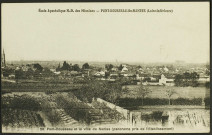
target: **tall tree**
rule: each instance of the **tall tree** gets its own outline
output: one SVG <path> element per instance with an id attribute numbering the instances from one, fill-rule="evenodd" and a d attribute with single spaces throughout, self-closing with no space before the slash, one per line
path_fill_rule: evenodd
<path id="1" fill-rule="evenodd" d="M 178 73 L 175 77 L 174 82 L 176 86 L 181 86 L 183 81 L 183 76 L 179 74 Z"/>
<path id="2" fill-rule="evenodd" d="M 89 65 L 90 64 L 87 63 L 83 64 L 82 69 L 89 69 Z"/>
<path id="3" fill-rule="evenodd" d="M 122 87 L 120 83 L 115 83 L 111 84 L 107 83 L 106 86 L 106 90 L 103 98 L 110 102 L 114 103 L 115 105 L 117 103 L 117 99 L 120 98 L 120 94 L 122 90 Z"/>
<path id="4" fill-rule="evenodd" d="M 200 84 L 198 84 L 199 75 L 195 72 L 194 72 L 190 74 L 191 85 L 192 87 L 196 87 Z"/>
<path id="5" fill-rule="evenodd" d="M 210 82 L 206 82 L 205 85 L 206 88 L 210 88 Z"/>
<path id="6" fill-rule="evenodd" d="M 111 64 L 106 64 L 105 67 L 107 70 L 107 71 L 111 71 L 111 70 L 114 66 Z"/>
<path id="7" fill-rule="evenodd" d="M 175 76 L 175 78 L 174 82 L 176 86 L 181 86 L 186 87 L 188 86 L 197 87 L 198 85 L 199 74 L 198 74 L 195 72 L 190 73 L 186 72 L 181 75 L 179 74 Z"/>
<path id="8" fill-rule="evenodd" d="M 41 72 L 43 69 L 43 67 L 39 64 L 37 63 L 32 66 L 37 70 Z"/>
<path id="9" fill-rule="evenodd" d="M 14 70 L 10 68 L 4 68 L 6 69 L 2 69 L 3 76 L 8 77 L 9 75 L 14 73 Z"/>
<path id="10" fill-rule="evenodd" d="M 23 79 L 24 77 L 24 73 L 22 69 L 18 69 L 20 70 L 15 70 L 15 77 L 17 83 L 19 79 Z"/>
<path id="11" fill-rule="evenodd" d="M 73 70 L 76 71 L 80 71 L 79 65 L 78 64 L 74 64 L 73 66 Z"/>
<path id="12" fill-rule="evenodd" d="M 65 61 L 64 60 L 63 67 L 62 65 L 61 70 L 71 70 L 71 66 Z"/>
<path id="13" fill-rule="evenodd" d="M 171 96 L 175 94 L 178 94 L 172 89 L 168 89 L 167 88 L 166 93 L 167 98 L 168 96 L 169 102 L 168 104 L 170 105 L 171 103 Z"/>
<path id="14" fill-rule="evenodd" d="M 26 77 L 28 78 L 32 78 L 34 73 L 34 72 L 30 67 L 27 72 L 26 70 Z"/>
<path id="15" fill-rule="evenodd" d="M 86 81 L 79 90 L 75 92 L 75 95 L 80 99 L 87 102 L 91 102 L 93 98 L 101 98 L 106 100 L 110 102 L 116 103 L 116 99 L 120 97 L 121 89 L 121 85 L 118 83 L 111 84 L 111 83 L 104 81 L 104 82 L 91 79 L 92 80 L 86 80 Z"/>
<path id="16" fill-rule="evenodd" d="M 105 78 L 108 78 L 110 76 L 110 72 L 106 71 L 108 72 L 105 72 Z"/>
<path id="17" fill-rule="evenodd" d="M 120 69 L 120 72 L 123 68 L 122 63 L 118 68 L 119 71 Z"/>
<path id="18" fill-rule="evenodd" d="M 49 68 L 45 67 L 42 74 L 46 77 L 48 76 L 52 76 L 53 74 L 50 70 Z"/>
<path id="19" fill-rule="evenodd" d="M 143 86 L 141 83 L 138 89 L 137 95 L 141 95 L 142 99 L 142 107 L 144 104 L 144 98 L 148 96 L 148 94 L 152 92 L 149 88 L 148 86 Z"/>
<path id="20" fill-rule="evenodd" d="M 190 84 L 189 79 L 190 81 L 190 73 L 186 72 L 183 74 L 183 86 L 189 86 Z"/>

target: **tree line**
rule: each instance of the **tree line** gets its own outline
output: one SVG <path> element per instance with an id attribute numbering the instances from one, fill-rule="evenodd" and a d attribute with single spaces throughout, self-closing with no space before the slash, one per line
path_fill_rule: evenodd
<path id="1" fill-rule="evenodd" d="M 89 69 L 90 67 L 91 66 L 87 63 L 83 64 L 81 69 L 78 64 L 73 64 L 75 65 L 69 64 L 65 61 L 64 60 L 62 67 L 60 67 L 60 64 L 56 70 L 59 71 L 67 70 L 68 71 L 75 71 L 79 72 L 81 70 Z"/>
<path id="2" fill-rule="evenodd" d="M 196 87 L 200 84 L 198 82 L 199 76 L 200 75 L 195 72 L 190 73 L 188 72 L 184 72 L 186 73 L 176 75 L 174 81 L 174 82 L 176 86 L 185 87 L 189 86 Z"/>
<path id="3" fill-rule="evenodd" d="M 85 102 L 92 102 L 92 100 L 97 98 L 101 98 L 110 102 L 115 103 L 116 103 L 116 99 L 120 97 L 120 94 L 122 90 L 122 85 L 118 82 L 114 83 L 110 83 L 107 81 L 100 81 L 90 78 L 91 79 L 87 79 L 86 81 L 80 89 L 74 92 L 75 95 L 81 100 Z"/>

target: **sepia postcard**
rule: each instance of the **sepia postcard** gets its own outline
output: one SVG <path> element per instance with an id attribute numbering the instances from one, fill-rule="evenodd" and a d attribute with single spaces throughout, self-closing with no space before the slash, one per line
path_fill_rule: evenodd
<path id="1" fill-rule="evenodd" d="M 104 2 L 68 3 L 2 3 L 1 8 L 2 29 L 1 62 L 1 125 L 3 133 L 122 133 L 210 133 L 210 19 L 209 12 L 210 2 Z"/>

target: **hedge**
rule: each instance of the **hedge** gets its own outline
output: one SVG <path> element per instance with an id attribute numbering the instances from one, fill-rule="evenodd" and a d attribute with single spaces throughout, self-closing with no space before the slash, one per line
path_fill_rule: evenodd
<path id="1" fill-rule="evenodd" d="M 131 108 L 139 106 L 142 106 L 142 98 L 121 98 L 117 99 L 117 105 L 122 107 L 129 108 L 129 107 Z M 202 98 L 195 98 L 191 99 L 185 98 L 179 98 L 175 99 L 171 99 L 171 105 L 202 105 Z M 168 99 L 152 98 L 146 98 L 143 100 L 143 104 L 144 106 L 147 105 L 168 105 L 169 100 Z M 204 101 L 205 101 L 205 105 L 210 105 L 210 98 L 205 98 Z"/>

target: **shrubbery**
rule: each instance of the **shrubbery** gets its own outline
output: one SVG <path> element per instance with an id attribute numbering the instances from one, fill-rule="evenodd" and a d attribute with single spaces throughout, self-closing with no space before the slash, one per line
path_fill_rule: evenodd
<path id="1" fill-rule="evenodd" d="M 114 109 L 109 108 L 105 103 L 101 103 L 96 101 L 93 101 L 92 104 L 95 108 L 97 108 L 101 109 L 103 114 L 102 113 L 102 118 L 106 119 L 110 119 L 118 121 L 126 118 L 119 112 Z"/>
<path id="2" fill-rule="evenodd" d="M 57 112 L 57 109 L 56 111 L 57 108 L 51 108 L 53 107 L 49 104 L 48 100 L 43 100 L 42 103 L 41 107 L 42 105 L 42 112 L 46 115 L 48 120 L 49 120 L 52 125 L 53 126 L 57 126 L 62 121 L 61 118 Z"/>
<path id="3" fill-rule="evenodd" d="M 56 100 L 57 104 L 63 109 L 64 109 L 66 113 L 72 117 L 74 119 L 78 121 L 83 122 L 90 123 L 91 119 L 90 115 L 89 110 L 93 109 L 84 103 L 82 102 L 73 101 L 69 101 L 66 99 L 61 95 L 57 95 Z"/>
<path id="4" fill-rule="evenodd" d="M 120 98 L 117 100 L 117 104 L 122 107 L 129 108 L 133 108 L 137 106 L 142 106 L 142 98 Z M 176 99 L 171 99 L 171 105 L 201 105 L 202 103 L 202 98 L 195 98 L 191 99 L 183 98 L 178 98 Z M 144 102 L 143 106 L 148 105 L 168 105 L 169 100 L 168 99 L 152 98 L 145 98 L 143 102 Z M 205 104 L 208 105 L 210 104 L 210 100 L 209 98 L 205 98 Z"/>
<path id="5" fill-rule="evenodd" d="M 40 115 L 33 111 L 28 110 L 14 109 L 2 109 L 2 125 L 7 127 L 7 126 L 15 128 L 26 128 L 39 127 L 43 127 L 45 126 L 43 120 Z"/>
<path id="6" fill-rule="evenodd" d="M 154 111 L 150 114 L 145 114 L 141 115 L 141 118 L 146 121 L 155 120 L 156 121 L 160 121 L 163 113 L 162 111 Z"/>
<path id="7" fill-rule="evenodd" d="M 13 97 L 2 96 L 2 103 L 1 101 L 2 109 L 2 122 L 3 126 L 11 126 L 17 128 L 22 128 L 22 127 L 26 128 L 37 127 L 41 127 L 45 126 L 43 120 L 39 114 L 35 111 L 40 111 L 41 109 L 40 102 L 36 99 L 33 97 L 32 97 L 25 94 L 21 96 L 17 95 L 13 95 L 15 96 Z"/>
<path id="8" fill-rule="evenodd" d="M 190 99 L 180 98 L 176 98 L 178 99 L 171 100 L 173 105 L 201 105 L 202 103 L 202 98 L 196 98 Z"/>
<path id="9" fill-rule="evenodd" d="M 185 73 L 176 75 L 174 81 L 174 82 L 176 86 L 185 87 L 189 86 L 196 87 L 200 84 L 198 82 L 199 76 L 200 75 L 195 72 L 190 73 L 186 72 Z"/>
<path id="10" fill-rule="evenodd" d="M 24 95 L 18 96 L 19 95 L 14 95 L 14 97 L 13 98 L 7 97 L 2 97 L 2 108 L 8 108 L 17 109 L 28 110 L 37 111 L 41 110 L 41 107 L 39 101 L 34 98 L 29 96 L 25 94 Z"/>
<path id="11" fill-rule="evenodd" d="M 210 97 L 208 97 L 204 99 L 205 104 L 206 106 L 210 106 Z"/>
<path id="12" fill-rule="evenodd" d="M 107 101 L 114 103 L 116 102 L 116 99 L 120 97 L 122 89 L 121 84 L 117 83 L 110 83 L 106 81 L 102 82 L 104 81 L 91 80 L 87 80 L 87 82 L 78 90 L 73 93 L 81 100 L 85 102 L 91 102 L 93 98 L 101 98 Z"/>

